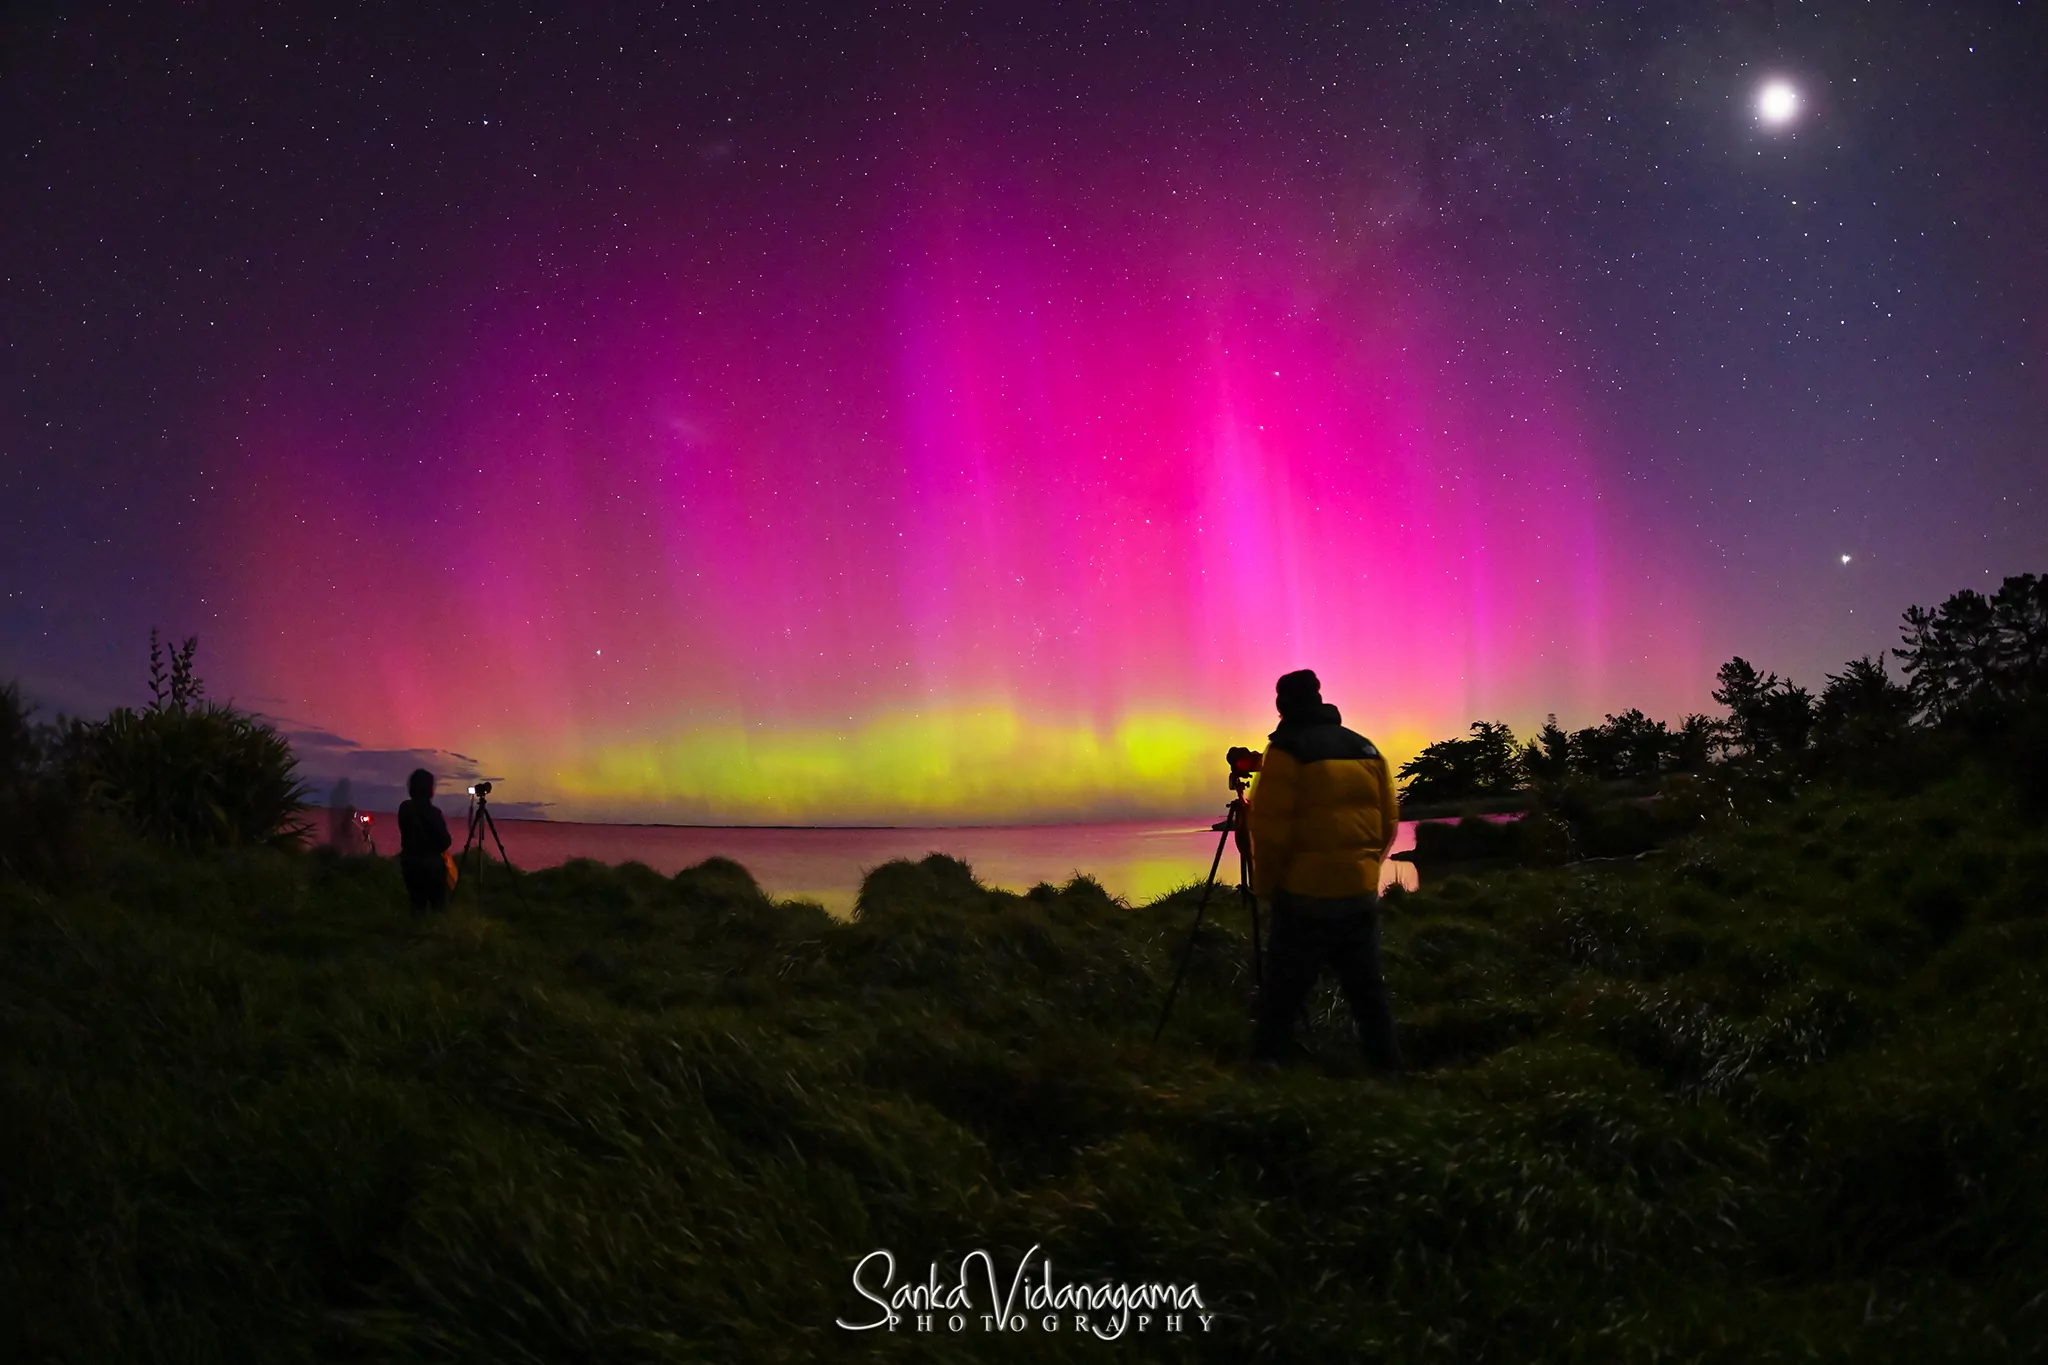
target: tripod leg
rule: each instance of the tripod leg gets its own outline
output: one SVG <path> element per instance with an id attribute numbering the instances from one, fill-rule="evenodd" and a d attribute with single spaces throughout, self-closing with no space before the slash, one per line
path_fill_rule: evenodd
<path id="1" fill-rule="evenodd" d="M 463 863 L 468 864 L 472 843 L 476 852 L 474 879 L 473 884 L 479 909 L 481 910 L 483 897 L 482 876 L 484 853 L 482 838 L 483 820 L 488 812 L 480 801 L 471 811 L 468 832 L 465 841 Z"/>
<path id="2" fill-rule="evenodd" d="M 1239 893 L 1249 915 L 1254 985 L 1263 988 L 1263 971 L 1260 916 L 1257 898 L 1252 889 L 1253 856 L 1249 837 L 1248 809 L 1242 797 L 1232 801 L 1229 818 L 1235 832 L 1239 858 Z"/>
<path id="3" fill-rule="evenodd" d="M 1155 1045 L 1163 1031 L 1177 997 L 1211 895 L 1215 887 L 1217 870 L 1225 843 L 1232 836 L 1226 821 L 1226 827 L 1219 840 L 1210 871 L 1171 986 L 1152 1040 Z"/>
<path id="4" fill-rule="evenodd" d="M 511 869 L 510 862 L 494 819 L 486 809 L 484 813 L 484 818 L 492 839 L 500 854 L 501 866 L 508 875 Z M 482 842 L 480 837 L 479 842 L 479 852 L 481 858 L 482 848 Z"/>

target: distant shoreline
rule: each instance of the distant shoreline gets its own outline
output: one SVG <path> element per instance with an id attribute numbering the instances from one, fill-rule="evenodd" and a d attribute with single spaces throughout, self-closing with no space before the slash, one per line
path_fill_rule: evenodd
<path id="1" fill-rule="evenodd" d="M 529 815 L 496 814 L 501 823 L 517 822 L 606 829 L 669 829 L 715 831 L 881 832 L 1082 828 L 1121 824 L 1171 824 L 1184 819 L 1203 830 L 1213 826 L 1215 820 L 1206 814 L 1181 817 L 1130 817 L 1108 820 L 1015 822 L 1007 823 L 927 825 L 864 825 L 671 823 L 667 822 L 571 820 Z M 377 817 L 392 817 L 396 812 L 355 807 Z M 310 804 L 306 811 L 332 812 L 336 807 Z"/>

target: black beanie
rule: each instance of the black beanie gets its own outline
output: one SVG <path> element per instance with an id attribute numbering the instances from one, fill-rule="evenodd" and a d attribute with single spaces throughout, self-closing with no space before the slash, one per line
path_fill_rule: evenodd
<path id="1" fill-rule="evenodd" d="M 1322 704 L 1319 680 L 1313 671 L 1304 669 L 1289 673 L 1279 678 L 1276 684 L 1276 705 L 1281 717 L 1285 720 L 1305 715 Z"/>

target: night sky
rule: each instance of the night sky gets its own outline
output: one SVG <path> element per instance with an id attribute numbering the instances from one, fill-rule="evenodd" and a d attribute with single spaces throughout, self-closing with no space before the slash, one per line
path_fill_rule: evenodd
<path id="1" fill-rule="evenodd" d="M 1445 5 L 477 7 L 221 5 L 15 8 L 0 39 L 0 662 L 50 714 L 143 700 L 148 629 L 196 636 L 208 688 L 289 728 L 317 782 L 349 774 L 372 805 L 415 763 L 499 778 L 508 805 L 571 817 L 734 822 L 1057 819 L 1201 812 L 1221 801 L 1221 750 L 1270 729 L 1273 677 L 1314 666 L 1349 721 L 1399 757 L 1478 718 L 1584 725 L 1631 705 L 1670 720 L 1708 709 L 1713 669 L 1733 653 L 1805 682 L 1894 643 L 1901 610 L 2047 566 L 2048 30 L 2038 5 L 1556 3 Z M 1763 116 L 1772 81 L 1793 92 L 1789 119 Z"/>

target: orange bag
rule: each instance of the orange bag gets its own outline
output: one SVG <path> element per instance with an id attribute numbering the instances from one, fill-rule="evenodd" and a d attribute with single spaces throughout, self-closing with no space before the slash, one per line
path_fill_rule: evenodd
<path id="1" fill-rule="evenodd" d="M 458 865 L 452 854 L 444 850 L 442 855 L 446 871 L 446 887 L 451 891 L 456 887 L 458 880 Z"/>

